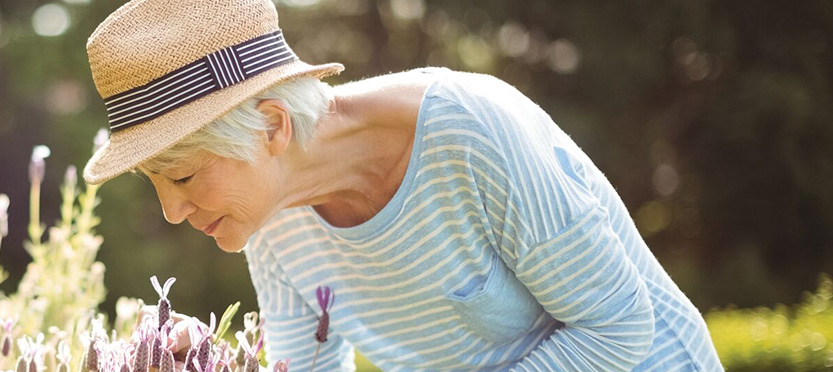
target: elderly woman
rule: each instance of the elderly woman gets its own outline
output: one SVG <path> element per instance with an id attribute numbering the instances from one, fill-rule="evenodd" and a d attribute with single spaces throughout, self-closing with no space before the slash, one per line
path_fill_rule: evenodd
<path id="1" fill-rule="evenodd" d="M 308 65 L 297 58 L 282 38 L 274 5 L 268 0 L 136 0 L 125 4 L 104 21 L 91 36 L 87 46 L 94 81 L 107 106 L 111 130 L 110 142 L 90 159 L 84 175 L 89 183 L 100 183 L 134 168 L 147 175 L 155 187 L 166 219 L 175 225 L 185 221 L 213 238 L 223 251 L 245 252 L 265 323 L 268 359 L 291 357 L 295 370 L 308 370 L 316 350 L 315 332 L 320 309 L 316 302 L 316 287 L 327 284 L 338 296 L 330 313 L 330 338 L 321 348 L 316 370 L 351 371 L 354 347 L 385 371 L 722 371 L 701 314 L 671 280 L 641 238 L 618 194 L 600 171 L 542 109 L 512 87 L 492 77 L 440 69 L 419 69 L 331 87 L 319 79 L 342 71 L 340 64 Z"/>

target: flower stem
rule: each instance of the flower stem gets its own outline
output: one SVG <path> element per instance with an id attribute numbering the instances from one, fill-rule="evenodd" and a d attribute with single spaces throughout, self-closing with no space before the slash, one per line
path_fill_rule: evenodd
<path id="1" fill-rule="evenodd" d="M 321 344 L 322 343 L 318 343 L 316 348 L 313 361 L 311 367 L 310 372 L 313 372 L 314 368 L 316 364 L 318 355 L 320 350 Z"/>
<path id="2" fill-rule="evenodd" d="M 30 217 L 29 232 L 30 238 L 33 244 L 38 245 L 41 243 L 41 238 L 43 234 L 39 216 L 40 188 L 40 182 L 36 182 L 32 184 L 30 192 Z"/>
<path id="3" fill-rule="evenodd" d="M 86 189 L 84 194 L 80 195 L 79 199 L 81 208 L 80 215 L 77 222 L 79 233 L 89 233 L 97 223 L 93 214 L 93 211 L 96 205 L 96 195 L 100 185 L 87 185 Z"/>

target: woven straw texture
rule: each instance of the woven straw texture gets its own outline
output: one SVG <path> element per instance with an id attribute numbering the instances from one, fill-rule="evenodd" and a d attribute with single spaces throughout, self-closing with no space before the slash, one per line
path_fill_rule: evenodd
<path id="1" fill-rule="evenodd" d="M 100 95 L 104 98 L 144 85 L 213 52 L 278 30 L 278 14 L 271 0 L 134 0 L 125 4 L 110 15 L 98 26 L 88 40 L 87 49 L 93 80 Z M 92 157 L 85 168 L 84 177 L 89 184 L 99 184 L 131 169 L 158 154 L 211 121 L 222 116 L 244 100 L 275 84 L 303 76 L 323 77 L 339 73 L 344 67 L 340 64 L 309 65 L 299 60 L 267 71 L 239 83 L 210 94 L 145 123 L 114 133 L 107 144 Z"/>

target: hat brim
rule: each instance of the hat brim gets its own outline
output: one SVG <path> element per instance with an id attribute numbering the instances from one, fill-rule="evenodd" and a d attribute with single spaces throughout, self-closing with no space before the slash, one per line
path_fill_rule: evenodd
<path id="1" fill-rule="evenodd" d="M 337 74 L 344 70 L 344 66 L 338 63 L 313 65 L 297 60 L 250 78 L 238 84 L 230 86 L 201 98 L 150 121 L 114 133 L 103 147 L 98 150 L 87 163 L 83 175 L 86 182 L 90 184 L 100 184 L 132 169 L 162 152 L 214 120 L 223 116 L 245 100 L 270 87 L 300 77 L 312 77 L 321 78 Z"/>

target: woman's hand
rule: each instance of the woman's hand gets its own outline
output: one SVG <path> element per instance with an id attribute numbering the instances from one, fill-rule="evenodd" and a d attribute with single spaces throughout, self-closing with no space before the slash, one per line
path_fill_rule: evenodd
<path id="1" fill-rule="evenodd" d="M 167 336 L 173 343 L 171 350 L 174 354 L 176 361 L 184 361 L 187 353 L 191 346 L 190 329 L 195 322 L 199 326 L 207 328 L 206 325 L 192 317 L 171 311 L 171 319 L 173 322 L 173 326 Z M 134 330 L 135 331 L 142 322 L 145 316 L 157 316 L 157 306 L 152 306 L 148 305 L 142 307 L 139 312 Z"/>

